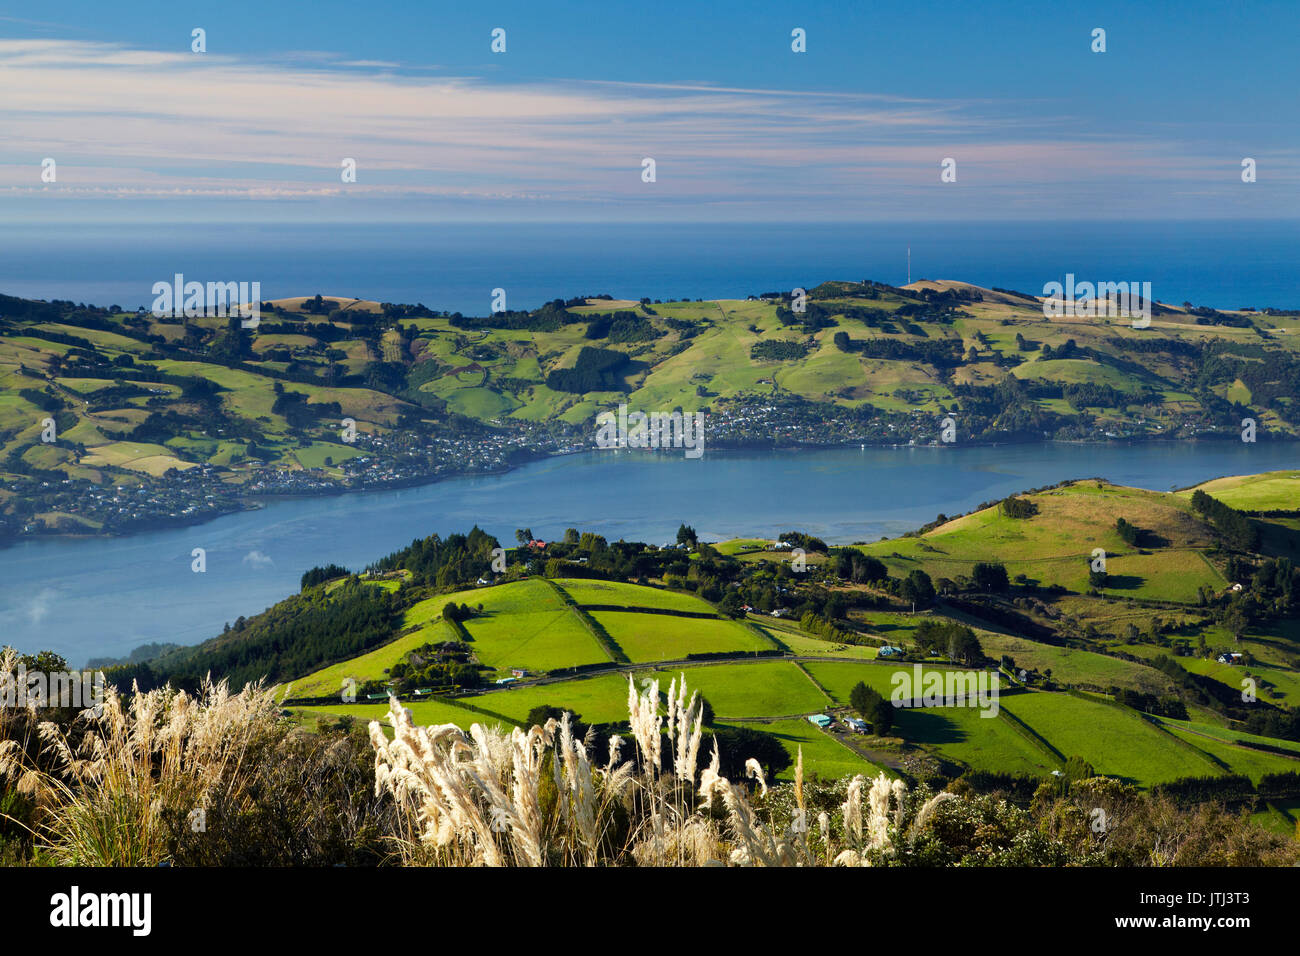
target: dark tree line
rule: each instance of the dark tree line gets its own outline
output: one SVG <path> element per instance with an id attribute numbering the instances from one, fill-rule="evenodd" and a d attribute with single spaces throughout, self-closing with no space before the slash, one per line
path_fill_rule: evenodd
<path id="1" fill-rule="evenodd" d="M 411 572 L 413 583 L 441 587 L 448 587 L 473 582 L 480 576 L 490 571 L 494 550 L 500 547 L 498 540 L 475 526 L 468 534 L 453 533 L 444 539 L 437 534 L 413 541 L 411 545 L 375 562 L 370 569 L 379 572 L 405 569 Z"/>
<path id="2" fill-rule="evenodd" d="M 751 347 L 750 354 L 751 359 L 762 360 L 796 360 L 804 358 L 808 354 L 809 348 L 805 343 L 791 340 L 768 339 L 758 342 Z"/>
<path id="3" fill-rule="evenodd" d="M 388 590 L 368 586 L 353 577 L 327 595 L 321 588 L 287 598 L 254 619 L 239 618 L 223 635 L 201 645 L 148 662 L 112 670 L 107 679 L 121 687 L 128 687 L 135 678 L 144 690 L 167 683 L 193 691 L 207 674 L 228 679 L 233 689 L 263 679 L 274 682 L 294 679 L 331 663 L 354 657 L 391 640 L 401 620 L 397 602 Z"/>
<path id="4" fill-rule="evenodd" d="M 1030 519 L 1039 512 L 1038 505 L 1029 499 L 1018 497 L 1013 495 L 1002 500 L 999 504 L 999 508 L 1002 514 L 1013 519 Z"/>
<path id="5" fill-rule="evenodd" d="M 300 590 L 305 590 L 335 578 L 351 575 L 349 570 L 343 567 L 332 563 L 325 566 L 314 567 L 303 574 L 300 580 Z"/>
<path id="6" fill-rule="evenodd" d="M 1248 518 L 1229 506 L 1198 489 L 1193 494 L 1191 502 L 1194 509 L 1206 517 L 1230 547 L 1237 550 L 1252 551 L 1257 550 L 1259 543 L 1259 532 L 1257 526 Z"/>
<path id="7" fill-rule="evenodd" d="M 893 725 L 894 709 L 892 703 L 884 698 L 879 692 L 860 681 L 850 691 L 850 705 L 864 720 L 871 724 L 872 732 L 879 736 L 888 734 Z"/>
<path id="8" fill-rule="evenodd" d="M 554 369 L 547 376 L 545 385 L 553 390 L 580 394 L 595 391 L 616 391 L 622 388 L 621 376 L 629 362 L 628 356 L 620 351 L 584 346 L 579 352 L 574 367 L 567 369 Z"/>
<path id="9" fill-rule="evenodd" d="M 928 654 L 947 657 L 952 660 L 972 666 L 980 664 L 984 661 L 984 653 L 977 637 L 971 628 L 951 621 L 928 618 L 921 621 L 914 634 L 914 639 L 919 649 Z"/>

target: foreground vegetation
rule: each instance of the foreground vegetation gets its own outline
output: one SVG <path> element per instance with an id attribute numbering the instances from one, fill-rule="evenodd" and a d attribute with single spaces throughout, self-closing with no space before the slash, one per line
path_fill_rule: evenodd
<path id="1" fill-rule="evenodd" d="M 374 774 L 360 771 L 355 737 L 335 734 L 307 744 L 280 715 L 272 692 L 250 686 L 232 697 L 222 685 L 205 687 L 198 698 L 167 690 L 137 693 L 128 702 L 112 690 L 101 710 L 39 723 L 34 709 L 0 710 L 0 784 L 3 788 L 0 848 L 8 862 L 121 866 L 364 863 L 518 866 L 685 865 L 991 866 L 1058 865 L 1286 865 L 1300 859 L 1300 846 L 1209 804 L 1185 811 L 1171 796 L 1146 794 L 1107 778 L 1077 778 L 1041 785 L 1024 808 L 999 795 L 976 795 L 968 785 L 937 793 L 881 774 L 824 784 L 807 782 L 797 759 L 793 783 L 770 788 L 757 761 L 745 761 L 743 776 L 724 776 L 717 746 L 702 748 L 704 703 L 681 679 L 661 698 L 658 682 L 628 688 L 629 741 L 613 736 L 600 753 L 576 735 L 569 716 L 509 732 L 482 727 L 419 726 L 392 700 L 388 736 L 377 720 L 369 728 Z M 14 657 L 6 654 L 0 669 L 12 673 Z"/>

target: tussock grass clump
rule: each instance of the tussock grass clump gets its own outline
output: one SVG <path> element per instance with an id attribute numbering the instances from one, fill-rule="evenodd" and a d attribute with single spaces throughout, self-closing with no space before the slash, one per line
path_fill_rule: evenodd
<path id="1" fill-rule="evenodd" d="M 98 866 L 151 866 L 169 860 L 177 819 L 188 820 L 192 831 L 206 826 L 206 810 L 213 801 L 238 804 L 252 777 L 245 760 L 277 734 L 278 708 L 270 692 L 251 685 L 235 696 L 224 685 L 207 682 L 198 698 L 165 689 L 133 694 L 128 704 L 114 687 L 107 688 L 102 706 L 83 712 L 70 728 L 45 720 L 37 728 L 45 763 L 34 761 L 29 750 L 8 739 L 0 747 L 0 775 L 17 778 L 19 792 L 31 795 L 44 810 L 38 821 L 38 835 L 55 863 Z"/>
<path id="2" fill-rule="evenodd" d="M 813 833 L 804 799 L 802 752 L 797 758 L 791 822 L 778 827 L 775 814 L 757 811 L 747 782 L 734 783 L 721 774 L 716 738 L 708 766 L 701 766 L 703 704 L 697 692 L 689 694 L 684 676 L 672 682 L 661 710 L 659 682 L 647 680 L 641 692 L 629 677 L 628 704 L 633 753 L 620 760 L 625 741 L 612 737 L 605 763 L 593 766 L 586 742 L 572 737 L 568 718 L 510 732 L 473 725 L 467 734 L 451 724 L 421 729 L 394 698 L 390 702 L 391 741 L 377 720 L 369 726 L 375 752 L 376 790 L 394 796 L 403 822 L 397 841 L 403 862 L 443 865 L 613 865 L 672 866 L 737 865 L 865 865 L 883 859 L 906 826 L 903 813 L 906 785 L 881 773 L 869 786 L 859 774 L 849 785 L 838 837 L 833 838 L 831 814 L 821 811 Z M 923 828 L 938 806 L 953 796 L 944 793 L 921 806 L 910 826 Z M 763 802 L 769 792 L 759 763 L 749 759 L 745 770 Z"/>
<path id="3" fill-rule="evenodd" d="M 270 690 L 254 684 L 233 695 L 225 683 L 204 682 L 197 696 L 165 688 L 125 696 L 108 687 L 101 705 L 59 721 L 45 720 L 37 708 L 0 708 L 0 792 L 23 803 L 0 809 L 9 825 L 25 829 L 37 862 L 85 866 L 256 865 L 375 863 L 382 859 L 381 838 L 395 823 L 393 809 L 371 795 L 368 749 L 346 737 L 314 737 L 293 731 Z M 14 657 L 0 657 L 0 674 L 13 671 Z"/>

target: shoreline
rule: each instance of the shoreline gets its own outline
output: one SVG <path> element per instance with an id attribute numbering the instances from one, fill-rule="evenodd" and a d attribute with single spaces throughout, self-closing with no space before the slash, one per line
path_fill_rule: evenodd
<path id="1" fill-rule="evenodd" d="M 241 506 L 209 515 L 180 517 L 164 521 L 156 520 L 128 531 L 106 532 L 60 531 L 18 535 L 0 540 L 0 551 L 25 542 L 45 540 L 76 541 L 100 539 L 127 539 L 150 533 L 201 525 L 228 516 L 261 510 L 280 501 L 295 501 L 425 487 L 448 481 L 482 477 L 499 477 L 538 462 L 604 450 L 652 455 L 672 452 L 659 449 L 639 449 L 633 448 L 601 449 L 593 448 L 571 448 L 545 453 L 499 469 L 434 476 L 417 476 L 381 485 L 333 488 L 305 494 L 236 494 L 230 499 Z M 724 444 L 711 446 L 720 451 L 734 453 L 885 449 L 894 450 L 924 449 L 945 450 L 1052 445 L 1083 446 L 1126 446 L 1170 444 L 1213 445 L 1231 443 L 1234 439 L 1176 439 L 1162 438 L 1094 440 L 1046 438 L 1031 442 L 967 442 L 948 444 L 933 441 L 922 444 L 904 443 L 813 443 L 792 445 Z M 1183 491 L 1206 482 L 1234 475 L 1219 475 L 1172 490 Z M 1273 439 L 1265 444 L 1300 444 L 1299 439 Z"/>

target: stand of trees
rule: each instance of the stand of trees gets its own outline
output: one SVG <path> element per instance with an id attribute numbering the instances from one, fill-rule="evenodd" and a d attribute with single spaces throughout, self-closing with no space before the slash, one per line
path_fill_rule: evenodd
<path id="1" fill-rule="evenodd" d="M 858 583 L 868 583 L 882 581 L 889 577 L 886 565 L 877 558 L 863 554 L 855 550 L 846 548 L 839 551 L 836 557 L 836 573 L 841 579 Z"/>
<path id="2" fill-rule="evenodd" d="M 615 391 L 621 388 L 621 373 L 629 361 L 625 353 L 613 350 L 584 346 L 580 351 L 572 369 L 553 369 L 546 378 L 547 387 L 557 391 L 580 393 L 595 391 Z"/>
<path id="3" fill-rule="evenodd" d="M 437 644 L 427 643 L 407 654 L 405 658 L 393 665 L 389 672 L 393 688 L 400 694 L 407 694 L 422 689 L 436 689 L 450 687 L 477 687 L 485 683 L 478 667 L 470 663 L 470 652 L 467 645 L 458 641 L 448 641 Z M 368 685 L 363 691 L 371 690 Z"/>
<path id="4" fill-rule="evenodd" d="M 921 621 L 914 634 L 914 639 L 919 649 L 925 653 L 946 656 L 952 660 L 973 666 L 983 662 L 984 656 L 979 640 L 971 628 L 954 622 L 928 618 Z"/>
<path id="5" fill-rule="evenodd" d="M 800 625 L 802 630 L 825 640 L 841 643 L 855 644 L 861 642 L 856 634 L 838 628 L 830 621 L 809 611 L 801 616 Z"/>
<path id="6" fill-rule="evenodd" d="M 862 718 L 871 724 L 873 733 L 879 736 L 886 735 L 893 726 L 894 708 L 879 692 L 859 681 L 852 689 L 850 695 L 850 705 Z"/>
<path id="7" fill-rule="evenodd" d="M 861 353 L 864 357 L 919 362 L 933 365 L 937 368 L 954 368 L 962 364 L 961 340 L 947 339 L 919 342 L 905 342 L 888 338 L 852 339 L 847 333 L 840 331 L 833 336 L 832 342 L 840 351 Z"/>
<path id="8" fill-rule="evenodd" d="M 1122 517 L 1116 520 L 1116 530 L 1123 541 L 1131 546 L 1136 546 L 1140 533 L 1140 529 Z"/>
<path id="9" fill-rule="evenodd" d="M 788 531 L 780 534 L 778 541 L 785 542 L 794 547 L 800 548 L 809 553 L 815 552 L 826 553 L 829 549 L 824 541 L 811 535 L 796 531 Z"/>
<path id="10" fill-rule="evenodd" d="M 1257 526 L 1248 518 L 1229 506 L 1198 489 L 1193 494 L 1191 501 L 1193 508 L 1208 519 L 1230 547 L 1237 550 L 1250 551 L 1257 550 L 1259 543 L 1259 534 Z"/>
<path id="11" fill-rule="evenodd" d="M 349 576 L 351 572 L 343 567 L 332 563 L 325 566 L 314 567 L 303 574 L 300 580 L 300 590 L 306 590 L 317 585 L 339 577 Z"/>
<path id="12" fill-rule="evenodd" d="M 1007 570 L 1002 563 L 976 562 L 972 569 L 971 579 L 974 589 L 981 592 L 1001 593 L 1007 591 L 1010 586 Z"/>
<path id="13" fill-rule="evenodd" d="M 410 570 L 414 583 L 445 587 L 471 583 L 490 570 L 494 550 L 500 547 L 498 540 L 475 526 L 468 534 L 451 534 L 445 540 L 437 534 L 413 541 L 411 545 L 374 563 L 370 569 L 376 571 Z"/>
<path id="14" fill-rule="evenodd" d="M 1147 713 L 1182 720 L 1188 719 L 1188 713 L 1184 703 L 1176 697 L 1162 697 L 1126 688 L 1113 687 L 1110 692 L 1116 701 L 1132 708 Z"/>
<path id="15" fill-rule="evenodd" d="M 914 603 L 917 608 L 928 608 L 934 603 L 936 592 L 930 576 L 925 572 L 919 569 L 913 569 L 906 578 L 902 579 L 898 586 L 898 594 L 903 600 Z"/>
<path id="16" fill-rule="evenodd" d="M 585 339 L 594 340 L 606 339 L 612 343 L 632 343 L 653 340 L 658 334 L 653 323 L 634 312 L 627 310 L 621 310 L 615 312 L 593 316 L 584 335 Z"/>
<path id="17" fill-rule="evenodd" d="M 1037 505 L 1031 500 L 1014 496 L 1010 496 L 1001 501 L 999 505 L 1000 512 L 1005 516 L 1015 519 L 1028 519 L 1037 514 L 1039 510 Z"/>
<path id="18" fill-rule="evenodd" d="M 804 358 L 808 352 L 808 346 L 799 341 L 769 339 L 761 341 L 752 346 L 750 354 L 751 359 L 770 360 L 796 360 Z"/>

